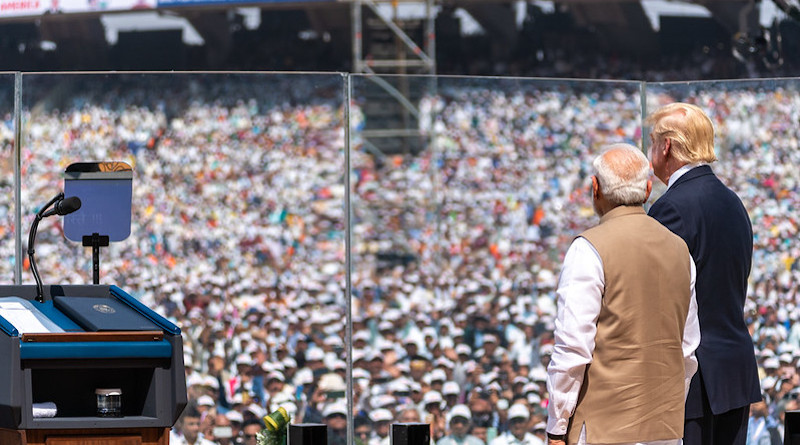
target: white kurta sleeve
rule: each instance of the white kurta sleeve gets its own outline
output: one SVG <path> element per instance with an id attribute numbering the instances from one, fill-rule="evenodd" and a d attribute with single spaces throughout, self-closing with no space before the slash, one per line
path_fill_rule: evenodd
<path id="1" fill-rule="evenodd" d="M 571 245 L 566 253 L 558 285 L 557 296 L 557 312 L 554 335 L 555 339 L 554 349 L 548 369 L 547 384 L 549 395 L 547 432 L 554 434 L 565 434 L 571 417 L 575 409 L 586 366 L 592 362 L 592 357 L 595 346 L 596 324 L 601 308 L 604 285 L 604 277 L 601 257 L 594 248 L 586 239 L 578 237 Z"/>
<path id="2" fill-rule="evenodd" d="M 684 329 L 682 348 L 684 357 L 685 379 L 685 398 L 688 394 L 689 388 L 693 376 L 696 372 L 698 368 L 698 363 L 695 352 L 699 345 L 701 336 L 698 316 L 697 312 L 698 306 L 697 306 L 695 286 L 696 280 L 696 267 L 694 262 L 690 257 L 691 271 L 691 282 L 690 280 L 691 296 L 690 305 Z"/>

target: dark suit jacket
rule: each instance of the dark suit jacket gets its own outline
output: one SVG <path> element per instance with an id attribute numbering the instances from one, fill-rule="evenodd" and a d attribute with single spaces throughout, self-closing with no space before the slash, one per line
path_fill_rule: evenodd
<path id="1" fill-rule="evenodd" d="M 686 419 L 702 417 L 702 391 L 706 390 L 713 414 L 718 414 L 747 405 L 761 399 L 753 342 L 748 332 L 743 313 L 753 249 L 753 237 L 750 219 L 740 199 L 717 178 L 709 166 L 705 165 L 692 169 L 679 178 L 651 207 L 649 214 L 685 241 L 696 264 L 697 271 L 696 290 L 701 339 L 697 354 L 699 370 L 692 380 L 686 407 Z"/>

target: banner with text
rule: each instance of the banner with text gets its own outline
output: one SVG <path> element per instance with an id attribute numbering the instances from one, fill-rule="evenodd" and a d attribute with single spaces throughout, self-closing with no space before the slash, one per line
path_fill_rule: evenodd
<path id="1" fill-rule="evenodd" d="M 283 3 L 330 3 L 338 0 L 158 0 L 158 7 L 194 6 L 203 5 L 247 5 L 258 6 L 258 4 Z"/>
<path id="2" fill-rule="evenodd" d="M 156 8 L 157 4 L 156 0 L 0 0 L 0 19 L 13 17 L 36 16 L 48 14 L 88 13 L 93 12 L 146 10 Z"/>

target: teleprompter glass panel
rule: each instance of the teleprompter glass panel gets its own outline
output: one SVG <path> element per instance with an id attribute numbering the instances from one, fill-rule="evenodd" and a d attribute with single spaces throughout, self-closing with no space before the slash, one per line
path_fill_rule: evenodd
<path id="1" fill-rule="evenodd" d="M 64 216 L 64 230 L 66 238 L 72 241 L 83 242 L 84 237 L 107 236 L 111 242 L 122 241 L 130 235 L 131 217 L 132 185 L 133 172 L 131 166 L 123 162 L 78 162 L 68 165 L 64 174 L 64 193 L 66 198 L 75 197 L 80 200 L 82 206 L 76 211 Z"/>

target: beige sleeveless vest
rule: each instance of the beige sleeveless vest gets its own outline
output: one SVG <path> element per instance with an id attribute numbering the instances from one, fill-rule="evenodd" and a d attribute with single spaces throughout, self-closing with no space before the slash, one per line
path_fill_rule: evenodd
<path id="1" fill-rule="evenodd" d="M 592 244 L 602 259 L 605 284 L 602 305 L 597 324 L 596 344 L 592 362 L 586 370 L 577 405 L 568 430 L 568 443 L 576 443 L 585 422 L 588 443 L 618 443 L 675 439 L 683 437 L 684 413 L 684 368 L 682 348 L 683 332 L 690 302 L 690 256 L 684 241 L 647 215 L 640 206 L 621 206 L 610 211 L 601 218 L 600 224 L 580 235 Z"/>

